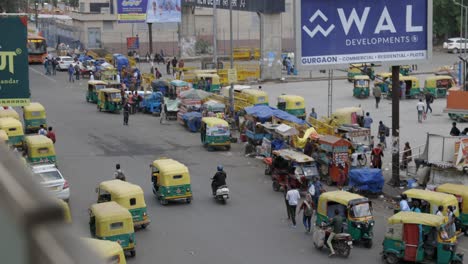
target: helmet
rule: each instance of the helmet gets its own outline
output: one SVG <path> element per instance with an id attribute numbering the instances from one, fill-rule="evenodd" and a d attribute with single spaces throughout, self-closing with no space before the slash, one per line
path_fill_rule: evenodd
<path id="1" fill-rule="evenodd" d="M 218 165 L 217 168 L 218 171 L 223 171 L 223 166 L 222 165 Z"/>

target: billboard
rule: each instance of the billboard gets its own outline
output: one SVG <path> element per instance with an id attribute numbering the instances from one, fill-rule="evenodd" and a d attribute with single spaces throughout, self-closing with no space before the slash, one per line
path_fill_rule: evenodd
<path id="1" fill-rule="evenodd" d="M 0 106 L 21 106 L 28 105 L 30 102 L 29 77 L 27 39 L 27 16 L 0 16 L 0 28 L 8 29 L 8 37 L 0 38 Z"/>
<path id="2" fill-rule="evenodd" d="M 146 20 L 146 12 L 147 4 L 148 0 L 117 0 L 117 4 L 118 22 L 121 23 L 144 23 Z"/>
<path id="3" fill-rule="evenodd" d="M 182 9 L 181 4 L 181 0 L 148 0 L 147 11 L 146 17 L 147 15 L 146 23 L 164 23 L 177 22 L 181 22 L 181 11 Z"/>
<path id="4" fill-rule="evenodd" d="M 296 64 L 299 68 L 365 62 L 400 62 L 429 59 L 432 54 L 432 0 L 297 0 L 295 8 L 296 20 L 296 45 L 298 56 L 296 56 Z"/>
<path id="5" fill-rule="evenodd" d="M 217 1 L 217 8 L 224 9 L 229 9 L 229 1 L 231 1 L 233 10 L 243 11 L 258 12 L 269 14 L 285 12 L 285 0 L 231 0 L 182 0 L 182 4 L 185 5 L 212 8 L 213 6 L 213 1 Z"/>
<path id="6" fill-rule="evenodd" d="M 135 50 L 139 49 L 139 37 L 127 37 L 127 49 L 130 50 Z"/>

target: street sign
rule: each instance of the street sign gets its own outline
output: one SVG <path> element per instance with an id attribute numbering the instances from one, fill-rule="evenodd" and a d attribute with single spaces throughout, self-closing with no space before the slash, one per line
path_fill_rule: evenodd
<path id="1" fill-rule="evenodd" d="M 0 106 L 24 106 L 30 104 L 29 74 L 28 61 L 27 36 L 27 16 L 15 16 L 0 16 L 0 28 L 4 29 L 8 29 L 7 37 L 0 38 Z"/>
<path id="2" fill-rule="evenodd" d="M 317 66 L 345 64 L 367 62 L 404 62 L 429 59 L 432 54 L 432 0 L 296 0 L 295 12 L 296 22 L 296 46 L 297 50 L 296 65 L 302 69 Z"/>
<path id="3" fill-rule="evenodd" d="M 235 69 L 228 69 L 228 80 L 229 84 L 236 83 L 238 81 L 237 70 Z"/>

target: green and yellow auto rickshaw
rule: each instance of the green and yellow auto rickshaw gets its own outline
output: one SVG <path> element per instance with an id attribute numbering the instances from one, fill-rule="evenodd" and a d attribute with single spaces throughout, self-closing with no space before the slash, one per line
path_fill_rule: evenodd
<path id="1" fill-rule="evenodd" d="M 458 206 L 460 213 L 458 218 L 460 221 L 462 226 L 460 228 L 456 228 L 464 232 L 465 236 L 468 236 L 468 186 L 459 184 L 446 183 L 441 185 L 436 188 L 436 191 L 439 192 L 453 195 L 457 198 L 458 202 Z"/>
<path id="2" fill-rule="evenodd" d="M 269 99 L 268 95 L 269 94 L 264 91 L 255 89 L 242 89 L 239 94 L 238 92 L 239 97 L 243 98 L 253 105 L 269 105 Z M 236 89 L 235 92 L 237 92 Z"/>
<path id="3" fill-rule="evenodd" d="M 404 76 L 409 76 L 410 72 L 411 74 L 412 69 L 411 65 L 400 65 L 400 74 Z M 390 67 L 389 70 L 390 73 L 392 71 L 392 67 Z"/>
<path id="4" fill-rule="evenodd" d="M 57 160 L 53 141 L 47 137 L 42 135 L 31 135 L 25 137 L 24 144 L 24 150 L 27 155 L 26 160 L 30 163 L 55 163 Z"/>
<path id="5" fill-rule="evenodd" d="M 344 191 L 332 191 L 330 192 L 326 192 L 321 194 L 318 201 L 317 209 L 316 226 L 320 226 L 323 222 L 327 223 L 335 214 L 335 209 L 338 209 L 340 213 L 346 220 L 346 225 L 344 225 L 344 232 L 349 233 L 354 241 L 362 242 L 366 248 L 372 247 L 373 237 L 373 231 L 375 222 L 372 213 L 372 203 L 368 198 L 352 193 Z"/>
<path id="6" fill-rule="evenodd" d="M 146 204 L 144 198 L 144 194 L 142 189 L 140 186 L 123 181 L 119 180 L 112 180 L 108 181 L 101 182 L 99 186 L 96 190 L 98 194 L 98 203 L 113 201 L 117 202 L 118 204 L 127 209 L 132 214 L 134 227 L 146 228 L 151 222 L 148 216 Z"/>
<path id="7" fill-rule="evenodd" d="M 20 118 L 18 112 L 12 108 L 8 108 L 10 109 L 6 109 L 0 110 L 0 118 L 4 118 L 9 117 L 19 120 L 20 120 Z"/>
<path id="8" fill-rule="evenodd" d="M 130 253 L 133 258 L 136 254 L 135 249 L 136 242 L 133 222 L 132 220 L 132 216 L 128 210 L 115 202 L 109 202 L 94 204 L 89 208 L 90 219 L 89 224 L 91 236 L 97 239 L 113 241 L 119 243 L 123 250 Z"/>
<path id="9" fill-rule="evenodd" d="M 70 208 L 68 203 L 61 199 L 56 199 L 56 200 L 59 204 L 63 211 L 63 215 L 64 217 L 63 219 L 65 223 L 70 224 L 72 223 L 72 218 Z"/>
<path id="10" fill-rule="evenodd" d="M 193 88 L 203 90 L 209 92 L 215 93 L 220 91 L 220 79 L 218 75 L 217 74 L 201 73 L 197 73 L 193 84 Z"/>
<path id="11" fill-rule="evenodd" d="M 373 81 L 375 77 L 375 73 L 374 69 L 375 65 L 372 63 L 356 63 L 354 64 L 350 64 L 348 70 L 348 81 L 351 82 L 353 81 L 355 76 L 362 75 L 367 75 Z"/>
<path id="12" fill-rule="evenodd" d="M 9 144 L 16 147 L 23 147 L 24 134 L 23 130 L 23 126 L 21 122 L 16 119 L 9 117 L 7 118 L 0 118 L 0 130 L 2 130 L 6 132 L 8 136 Z"/>
<path id="13" fill-rule="evenodd" d="M 293 95 L 289 95 L 283 94 L 278 97 L 278 99 L 277 108 L 295 116 L 302 119 L 305 119 L 306 115 L 305 106 L 305 99 L 301 96 Z"/>
<path id="14" fill-rule="evenodd" d="M 379 87 L 382 93 L 388 93 L 389 89 L 388 85 L 389 86 L 391 85 L 391 81 L 392 73 L 390 72 L 382 72 L 376 74 L 374 85 L 375 87 Z"/>
<path id="15" fill-rule="evenodd" d="M 173 80 L 170 82 L 170 86 L 169 89 L 175 91 L 175 93 L 177 96 L 177 97 L 179 96 L 181 92 L 186 91 L 191 89 L 189 83 L 181 80 Z"/>
<path id="16" fill-rule="evenodd" d="M 115 264 L 127 264 L 124 252 L 120 244 L 119 243 L 107 240 L 103 240 L 90 238 L 81 238 L 89 247 L 89 248 L 105 261 L 104 263 Z"/>
<path id="17" fill-rule="evenodd" d="M 369 76 L 365 75 L 356 75 L 353 80 L 353 96 L 357 98 L 365 98 L 369 97 L 370 93 L 370 80 Z"/>
<path id="18" fill-rule="evenodd" d="M 31 103 L 28 105 L 23 107 L 23 114 L 25 130 L 26 134 L 31 133 L 37 132 L 40 128 L 42 124 L 45 127 L 47 127 L 46 122 L 46 112 L 44 107 L 39 103 Z"/>
<path id="19" fill-rule="evenodd" d="M 447 96 L 448 89 L 449 89 L 456 86 L 456 84 L 452 77 L 447 75 L 439 75 L 437 76 L 432 76 L 426 79 L 425 84 L 425 91 L 427 91 L 431 93 L 434 97 L 439 98 L 443 98 Z"/>
<path id="20" fill-rule="evenodd" d="M 151 171 L 151 180 L 153 184 L 153 192 L 156 196 L 162 205 L 167 205 L 169 201 L 183 200 L 190 204 L 192 197 L 192 193 L 189 170 L 186 166 L 179 162 L 172 159 L 161 158 L 156 160 L 150 165 Z"/>
<path id="21" fill-rule="evenodd" d="M 202 119 L 200 131 L 201 131 L 201 141 L 204 146 L 208 148 L 217 148 L 222 147 L 227 149 L 225 150 L 230 150 L 231 145 L 230 136 L 230 131 L 229 124 L 225 120 L 213 117 L 204 117 Z"/>
<path id="22" fill-rule="evenodd" d="M 117 89 L 113 88 L 105 88 L 98 91 L 98 98 L 97 107 L 100 112 L 102 111 L 113 112 L 119 112 L 122 108 L 122 100 L 121 91 Z"/>
<path id="23" fill-rule="evenodd" d="M 106 88 L 107 84 L 106 82 L 98 80 L 90 80 L 92 81 L 88 81 L 88 88 L 86 94 L 86 100 L 87 102 L 96 103 L 98 102 L 98 91 L 102 89 Z"/>
<path id="24" fill-rule="evenodd" d="M 408 197 L 411 202 L 417 201 L 419 203 L 421 212 L 423 213 L 434 214 L 437 212 L 439 206 L 443 206 L 444 210 L 443 213 L 446 217 L 447 213 L 447 207 L 451 206 L 456 209 L 454 211 L 455 216 L 459 217 L 458 201 L 454 195 L 426 190 L 416 189 L 411 189 L 402 193 Z"/>
<path id="25" fill-rule="evenodd" d="M 0 130 L 0 142 L 5 142 L 3 143 L 7 144 L 9 143 L 9 139 L 8 135 L 4 130 Z"/>
<path id="26" fill-rule="evenodd" d="M 423 94 L 423 90 L 421 86 L 420 87 L 420 82 L 418 78 L 414 76 L 400 76 L 399 78 L 400 82 L 404 82 L 406 86 L 405 92 L 405 96 L 408 100 L 410 98 L 415 99 L 420 98 Z M 392 91 L 392 80 L 391 76 L 388 80 L 389 84 L 388 85 L 388 92 L 391 93 Z M 403 91 L 401 91 L 400 97 L 402 97 L 402 95 Z M 388 97 L 389 100 L 392 97 Z"/>
<path id="27" fill-rule="evenodd" d="M 388 225 L 383 244 L 383 257 L 386 263 L 391 264 L 397 264 L 401 261 L 413 263 L 427 263 L 425 259 L 435 259 L 435 263 L 440 264 L 459 264 L 463 263 L 463 254 L 456 253 L 457 243 L 457 236 L 451 232 L 445 217 L 432 214 L 409 212 L 400 212 L 388 218 Z"/>

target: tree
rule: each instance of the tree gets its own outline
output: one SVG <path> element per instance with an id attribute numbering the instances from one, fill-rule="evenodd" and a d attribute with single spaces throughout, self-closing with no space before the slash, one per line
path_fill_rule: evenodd
<path id="1" fill-rule="evenodd" d="M 459 35 L 460 31 L 460 7 L 452 2 L 454 1 L 442 0 L 433 0 L 433 30 L 434 38 L 438 40 L 444 40 L 450 37 Z"/>
<path id="2" fill-rule="evenodd" d="M 79 0 L 69 0 L 68 2 L 71 7 L 75 7 L 75 8 L 79 6 Z"/>

